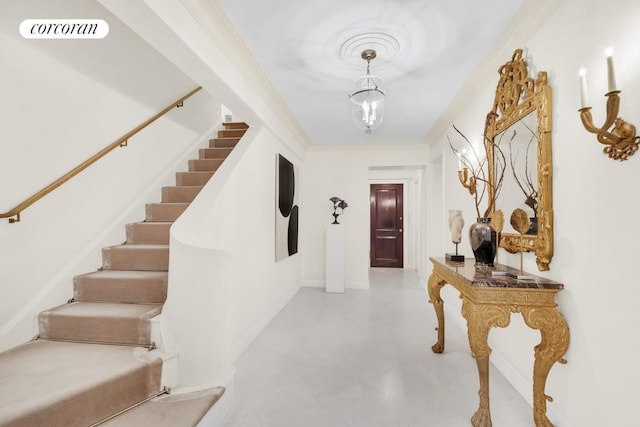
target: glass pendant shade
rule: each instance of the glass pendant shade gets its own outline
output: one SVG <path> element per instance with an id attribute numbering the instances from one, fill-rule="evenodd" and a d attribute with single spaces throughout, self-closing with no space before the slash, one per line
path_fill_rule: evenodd
<path id="1" fill-rule="evenodd" d="M 369 63 L 371 59 L 375 58 L 375 51 L 368 50 L 362 52 L 362 58 L 367 60 L 367 74 L 356 80 L 354 88 L 349 96 L 352 103 L 352 118 L 357 128 L 367 133 L 371 133 L 379 127 L 383 119 L 384 113 L 384 108 L 385 94 L 381 87 L 382 79 L 376 76 L 371 75 L 369 69 Z"/>

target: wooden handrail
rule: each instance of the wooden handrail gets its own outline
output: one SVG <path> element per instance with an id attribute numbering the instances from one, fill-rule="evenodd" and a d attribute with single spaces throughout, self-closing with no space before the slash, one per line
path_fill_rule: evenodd
<path id="1" fill-rule="evenodd" d="M 72 178 L 104 156 L 116 148 L 126 146 L 129 139 L 175 107 L 181 107 L 183 102 L 201 89 L 201 86 L 190 92 L 138 126 L 115 141 L 55 181 L 33 195 L 9 211 L 4 213 L 0 213 L 0 218 L 9 218 L 10 223 L 20 222 L 20 213 L 27 208 Z"/>

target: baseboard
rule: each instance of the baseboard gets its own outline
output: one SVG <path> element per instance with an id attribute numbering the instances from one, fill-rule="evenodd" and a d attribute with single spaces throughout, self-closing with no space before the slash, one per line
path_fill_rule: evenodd
<path id="1" fill-rule="evenodd" d="M 305 279 L 299 281 L 300 287 L 306 287 L 325 288 L 325 279 Z M 368 279 L 367 281 L 345 281 L 345 288 L 352 289 L 360 289 L 367 290 L 370 288 Z"/>
<path id="2" fill-rule="evenodd" d="M 261 317 L 257 319 L 249 329 L 234 341 L 233 346 L 233 360 L 237 359 L 248 347 L 253 341 L 264 329 L 271 321 L 286 305 L 296 294 L 298 292 L 299 288 L 298 284 L 293 286 L 266 311 Z"/>

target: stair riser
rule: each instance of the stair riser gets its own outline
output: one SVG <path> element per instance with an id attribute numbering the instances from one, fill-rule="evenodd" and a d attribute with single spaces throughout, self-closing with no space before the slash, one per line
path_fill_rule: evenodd
<path id="1" fill-rule="evenodd" d="M 98 280 L 83 276 L 74 277 L 74 300 L 85 302 L 115 302 L 145 304 L 160 304 L 166 302 L 167 290 L 167 282 L 160 280 L 136 280 L 118 279 Z"/>
<path id="2" fill-rule="evenodd" d="M 154 203 L 146 205 L 146 221 L 171 222 L 176 220 L 184 211 L 188 207 L 188 203 Z"/>
<path id="3" fill-rule="evenodd" d="M 168 273 L 164 272 L 118 271 L 103 270 L 75 276 L 73 280 L 74 284 L 74 300 L 84 302 L 119 302 L 141 304 L 160 304 L 166 300 L 167 293 Z"/>
<path id="4" fill-rule="evenodd" d="M 225 159 L 231 152 L 234 148 L 205 148 L 199 150 L 199 159 Z"/>
<path id="5" fill-rule="evenodd" d="M 181 186 L 202 186 L 206 184 L 214 173 L 215 172 L 178 172 L 176 175 L 176 185 Z"/>
<path id="6" fill-rule="evenodd" d="M 172 187 L 162 187 L 162 203 L 192 202 L 200 191 L 202 187 L 198 186 L 189 187 L 185 186 L 176 186 Z"/>
<path id="7" fill-rule="evenodd" d="M 126 231 L 127 243 L 150 244 L 169 244 L 170 229 L 171 223 L 140 222 L 142 223 L 132 223 L 126 225 Z"/>
<path id="8" fill-rule="evenodd" d="M 217 138 L 215 139 L 211 139 L 209 142 L 209 147 L 212 148 L 234 148 L 237 144 L 239 142 L 239 138 Z"/>
<path id="9" fill-rule="evenodd" d="M 219 130 L 218 133 L 218 137 L 221 138 L 226 138 L 230 137 L 235 138 L 239 138 L 243 136 L 246 131 L 245 129 L 227 129 L 223 130 Z"/>
<path id="10" fill-rule="evenodd" d="M 193 160 L 189 160 L 188 163 L 189 171 L 216 171 L 221 165 L 223 160 L 219 159 L 197 159 Z"/>
<path id="11" fill-rule="evenodd" d="M 167 271 L 169 260 L 169 248 L 139 248 L 127 247 L 128 245 L 111 247 L 102 249 L 103 268 L 111 270 L 130 270 L 153 271 Z"/>

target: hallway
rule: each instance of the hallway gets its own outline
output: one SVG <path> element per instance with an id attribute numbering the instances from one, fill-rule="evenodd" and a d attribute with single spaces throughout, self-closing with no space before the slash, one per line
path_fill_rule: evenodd
<path id="1" fill-rule="evenodd" d="M 477 407 L 478 378 L 475 362 L 470 353 L 465 331 L 460 330 L 452 321 L 448 323 L 445 352 L 441 355 L 433 354 L 430 348 L 435 341 L 435 314 L 426 294 L 424 281 L 419 280 L 414 270 L 370 269 L 370 291 L 348 289 L 344 294 L 326 294 L 322 288 L 301 288 L 296 295 L 236 361 L 236 403 L 223 426 L 228 427 L 387 427 L 471 426 L 470 419 Z M 490 375 L 493 426 L 498 427 L 533 426 L 532 409 L 496 369 L 492 369 Z"/>

